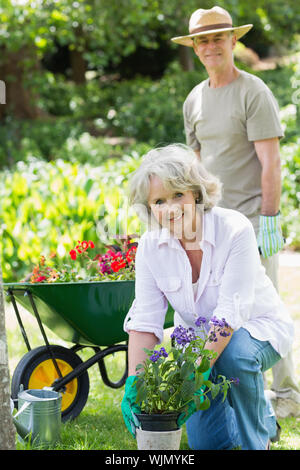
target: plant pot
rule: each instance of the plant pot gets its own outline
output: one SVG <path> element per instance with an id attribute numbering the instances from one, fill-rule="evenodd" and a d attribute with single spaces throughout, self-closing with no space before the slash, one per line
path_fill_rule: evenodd
<path id="1" fill-rule="evenodd" d="M 177 421 L 180 412 L 170 412 L 172 413 L 160 414 L 151 414 L 141 413 L 136 415 L 140 423 L 141 427 L 136 429 L 137 445 L 139 450 L 179 450 L 180 445 L 182 429 L 178 428 Z"/>
<path id="2" fill-rule="evenodd" d="M 158 414 L 151 414 L 141 413 L 136 415 L 141 425 L 141 429 L 147 431 L 159 431 L 157 432 L 166 431 L 174 431 L 179 429 L 177 424 L 177 420 L 180 413 L 178 412 L 170 412 L 172 413 Z"/>
<path id="3" fill-rule="evenodd" d="M 176 430 L 170 431 L 147 431 L 137 428 L 136 433 L 137 444 L 138 450 L 179 450 L 181 438 L 182 430 L 181 428 Z"/>

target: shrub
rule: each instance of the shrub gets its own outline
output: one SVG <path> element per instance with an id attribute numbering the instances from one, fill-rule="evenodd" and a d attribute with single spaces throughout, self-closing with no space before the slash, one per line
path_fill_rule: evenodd
<path id="1" fill-rule="evenodd" d="M 4 170 L 0 177 L 0 196 L 1 204 L 0 227 L 0 248 L 4 281 L 17 281 L 22 279 L 38 261 L 41 255 L 48 256 L 49 252 L 56 251 L 60 257 L 69 252 L 75 240 L 92 240 L 100 253 L 116 234 L 139 233 L 140 226 L 136 216 L 128 209 L 126 189 L 128 174 L 135 170 L 139 161 L 139 156 L 135 151 L 124 156 L 122 160 L 109 160 L 97 167 L 87 164 L 72 163 L 61 160 L 46 162 L 31 158 L 27 163 L 19 162 L 13 171 Z"/>

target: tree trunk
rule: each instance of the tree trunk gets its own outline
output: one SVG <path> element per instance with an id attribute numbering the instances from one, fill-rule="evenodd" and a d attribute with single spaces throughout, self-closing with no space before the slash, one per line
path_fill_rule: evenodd
<path id="1" fill-rule="evenodd" d="M 6 104 L 0 107 L 0 120 L 9 115 L 19 119 L 34 119 L 47 114 L 36 106 L 37 97 L 29 83 L 28 77 L 35 74 L 39 67 L 38 59 L 29 53 L 29 47 L 27 46 L 15 52 L 8 52 L 3 46 L 0 50 L 0 79 L 4 81 L 6 90 Z M 24 63 L 30 59 L 32 65 L 29 66 Z"/>
<path id="2" fill-rule="evenodd" d="M 75 49 L 70 51 L 70 59 L 72 71 L 72 77 L 73 81 L 77 84 L 84 84 L 86 81 L 85 75 L 86 69 L 86 63 L 81 52 Z"/>
<path id="3" fill-rule="evenodd" d="M 83 56 L 83 54 L 86 48 L 86 43 L 84 34 L 81 24 L 74 29 L 74 33 L 76 37 L 76 44 L 75 48 L 70 49 L 70 59 L 72 71 L 72 78 L 75 83 L 79 85 L 86 82 L 85 74 L 86 70 L 86 62 Z"/>
<path id="4" fill-rule="evenodd" d="M 191 48 L 184 46 L 180 45 L 179 48 L 179 60 L 181 67 L 183 71 L 189 71 L 194 70 L 194 63 L 193 58 L 191 52 Z"/>
<path id="5" fill-rule="evenodd" d="M 12 419 L 10 409 L 10 383 L 8 363 L 7 343 L 6 339 L 5 320 L 4 305 L 2 283 L 2 271 L 0 265 L 0 424 L 0 450 L 15 450 L 15 430 Z"/>

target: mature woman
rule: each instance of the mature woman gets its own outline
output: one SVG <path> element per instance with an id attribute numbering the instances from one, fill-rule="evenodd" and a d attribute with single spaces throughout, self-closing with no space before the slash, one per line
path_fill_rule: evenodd
<path id="1" fill-rule="evenodd" d="M 218 179 L 207 172 L 192 150 L 183 145 L 175 144 L 152 150 L 144 156 L 142 163 L 131 178 L 130 197 L 141 218 L 148 223 L 148 230 L 141 236 L 136 255 L 136 284 L 135 299 L 124 323 L 124 328 L 129 334 L 129 371 L 122 408 L 125 421 L 129 429 L 128 409 L 136 410 L 134 387 L 129 387 L 136 372 L 136 365 L 144 361 L 146 357 L 143 347 L 151 349 L 163 340 L 163 325 L 169 301 L 175 311 L 174 318 L 175 325 L 194 326 L 195 319 L 201 315 L 209 319 L 214 316 L 220 319 L 224 318 L 230 327 L 231 336 L 219 336 L 217 342 L 207 344 L 207 348 L 215 350 L 219 356 L 211 362 L 212 376 L 239 377 L 239 385 L 231 387 L 226 400 L 214 399 L 209 410 L 196 412 L 186 421 L 189 446 L 194 449 L 231 449 L 239 446 L 243 449 L 266 449 L 270 440 L 276 433 L 276 420 L 265 397 L 264 390 L 263 373 L 288 352 L 292 345 L 293 333 L 292 323 L 276 291 L 261 265 L 254 231 L 250 222 L 239 212 L 215 206 L 220 198 L 221 187 Z"/>

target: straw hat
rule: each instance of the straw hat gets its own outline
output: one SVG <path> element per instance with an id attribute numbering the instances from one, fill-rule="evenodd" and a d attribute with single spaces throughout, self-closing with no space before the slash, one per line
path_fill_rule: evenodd
<path id="1" fill-rule="evenodd" d="M 227 31 L 234 31 L 234 32 L 238 40 L 252 28 L 253 24 L 242 25 L 244 26 L 233 27 L 232 23 L 232 19 L 229 13 L 221 7 L 216 6 L 210 9 L 199 9 L 193 12 L 190 18 L 189 25 L 189 35 L 176 37 L 171 39 L 174 42 L 186 46 L 193 47 L 193 38 L 198 36 Z"/>

